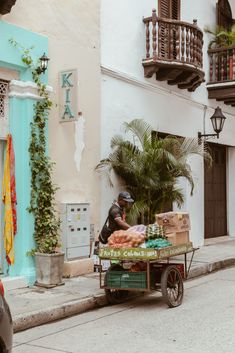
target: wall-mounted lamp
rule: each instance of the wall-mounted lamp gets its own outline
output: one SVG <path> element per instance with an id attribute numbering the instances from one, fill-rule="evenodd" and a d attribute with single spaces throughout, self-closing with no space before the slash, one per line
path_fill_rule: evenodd
<path id="1" fill-rule="evenodd" d="M 212 125 L 215 132 L 215 134 L 201 134 L 201 132 L 198 132 L 198 137 L 200 143 L 202 138 L 203 137 L 205 141 L 206 140 L 212 137 L 215 137 L 219 138 L 219 133 L 222 131 L 226 117 L 223 114 L 220 107 L 217 107 L 215 110 L 214 114 L 212 115 L 210 119 L 211 119 Z"/>
<path id="2" fill-rule="evenodd" d="M 45 54 L 45 52 L 42 57 L 39 58 L 40 62 L 40 65 L 36 70 L 38 74 L 45 73 L 45 72 L 47 69 L 48 65 L 48 61 L 50 60 Z"/>

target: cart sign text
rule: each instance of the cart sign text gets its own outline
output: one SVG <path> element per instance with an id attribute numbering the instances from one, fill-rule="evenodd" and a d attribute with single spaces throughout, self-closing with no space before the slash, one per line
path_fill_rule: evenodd
<path id="1" fill-rule="evenodd" d="M 99 253 L 99 257 L 105 259 L 130 259 L 149 260 L 153 260 L 162 259 L 186 253 L 193 250 L 192 242 L 185 244 L 167 247 L 168 248 L 156 249 L 133 248 L 119 248 L 117 249 L 105 247 L 100 249 Z"/>
<path id="2" fill-rule="evenodd" d="M 118 259 L 120 258 L 131 259 L 135 258 L 142 259 L 151 259 L 156 258 L 157 254 L 156 250 L 152 249 L 132 248 L 121 248 L 117 249 L 109 248 L 101 248 L 99 252 L 99 256 L 102 258 L 114 258 Z"/>

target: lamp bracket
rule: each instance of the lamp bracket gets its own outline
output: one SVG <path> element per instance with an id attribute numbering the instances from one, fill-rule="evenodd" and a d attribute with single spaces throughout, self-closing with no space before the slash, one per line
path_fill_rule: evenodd
<path id="1" fill-rule="evenodd" d="M 212 138 L 218 137 L 217 138 L 218 140 L 219 136 L 219 133 L 211 134 L 201 134 L 201 132 L 198 132 L 198 139 L 200 144 L 203 137 L 204 142 L 205 141 L 206 141 Z"/>
<path id="2" fill-rule="evenodd" d="M 39 75 L 43 73 L 43 70 L 39 67 L 37 67 L 36 70 L 37 74 Z"/>

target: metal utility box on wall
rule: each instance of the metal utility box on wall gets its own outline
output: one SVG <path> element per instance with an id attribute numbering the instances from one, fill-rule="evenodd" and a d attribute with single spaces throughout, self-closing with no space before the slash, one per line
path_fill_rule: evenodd
<path id="1" fill-rule="evenodd" d="M 65 253 L 65 259 L 69 261 L 81 258 L 85 258 L 89 257 L 90 253 L 90 205 L 87 203 L 62 203 L 60 206 L 61 228 L 62 232 L 62 248 Z"/>

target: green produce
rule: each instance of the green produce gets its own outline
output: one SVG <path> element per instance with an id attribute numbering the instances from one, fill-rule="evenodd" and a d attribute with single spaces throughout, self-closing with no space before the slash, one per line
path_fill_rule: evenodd
<path id="1" fill-rule="evenodd" d="M 158 249 L 166 247 L 172 246 L 172 243 L 167 240 L 166 238 L 159 238 L 155 239 L 150 239 L 145 242 L 146 246 L 146 248 L 156 248 Z"/>
<path id="2" fill-rule="evenodd" d="M 163 226 L 160 226 L 156 224 L 151 224 L 146 227 L 146 233 L 145 237 L 146 239 L 150 239 L 165 238 L 165 230 Z"/>

